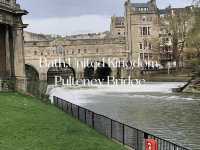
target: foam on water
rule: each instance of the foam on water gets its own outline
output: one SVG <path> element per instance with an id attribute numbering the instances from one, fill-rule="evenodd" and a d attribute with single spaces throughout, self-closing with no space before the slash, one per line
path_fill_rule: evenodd
<path id="1" fill-rule="evenodd" d="M 102 95 L 106 93 L 170 93 L 172 92 L 172 88 L 176 88 L 184 85 L 186 83 L 174 82 L 169 82 L 165 83 L 159 82 L 155 82 L 157 83 L 148 83 L 141 85 L 123 86 L 124 85 L 118 86 L 112 86 L 104 85 L 91 88 L 79 88 L 79 87 L 71 89 L 69 88 L 49 88 L 48 93 L 50 96 L 52 103 L 53 101 L 53 96 L 57 96 L 61 98 L 72 102 L 78 104 L 88 103 L 90 101 L 86 98 L 89 96 L 98 95 Z M 133 96 L 143 97 L 147 97 L 147 95 L 135 95 Z M 150 99 L 151 98 L 159 98 L 156 96 L 152 96 L 148 95 Z M 166 97 L 169 99 L 180 98 L 178 97 Z"/>

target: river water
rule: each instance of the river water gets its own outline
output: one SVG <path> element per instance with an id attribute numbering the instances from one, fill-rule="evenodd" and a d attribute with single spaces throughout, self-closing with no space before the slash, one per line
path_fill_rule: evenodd
<path id="1" fill-rule="evenodd" d="M 200 150 L 200 95 L 176 94 L 171 92 L 172 88 L 180 86 L 185 83 L 147 83 L 143 85 L 136 85 L 132 87 L 128 87 L 122 86 L 121 87 L 103 86 L 97 88 L 87 89 L 67 89 L 57 88 L 51 91 L 51 95 L 55 95 L 62 98 L 89 109 L 112 118 L 121 122 L 132 126 L 180 145 L 184 146 L 193 150 Z"/>

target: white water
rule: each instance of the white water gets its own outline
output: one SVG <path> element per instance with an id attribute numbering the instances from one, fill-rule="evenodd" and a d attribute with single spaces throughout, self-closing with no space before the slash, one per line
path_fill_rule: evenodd
<path id="1" fill-rule="evenodd" d="M 178 82 L 167 82 L 165 83 L 158 82 L 154 83 L 147 83 L 142 85 L 124 86 L 109 86 L 105 85 L 91 88 L 78 88 L 80 87 L 74 88 L 63 88 L 57 87 L 59 88 L 54 88 L 48 91 L 48 93 L 50 96 L 51 101 L 53 104 L 53 96 L 56 96 L 71 102 L 78 104 L 88 103 L 90 101 L 86 98 L 89 96 L 96 95 L 103 95 L 106 93 L 156 93 L 170 93 L 172 92 L 172 88 L 175 88 L 183 86 L 186 83 Z M 139 98 L 143 96 L 146 97 L 146 95 L 138 95 Z M 171 99 L 175 99 L 180 97 L 171 97 Z M 156 98 L 155 96 L 151 98 Z M 138 96 L 137 95 L 133 95 L 136 96 Z M 168 98 L 170 97 L 165 97 Z"/>

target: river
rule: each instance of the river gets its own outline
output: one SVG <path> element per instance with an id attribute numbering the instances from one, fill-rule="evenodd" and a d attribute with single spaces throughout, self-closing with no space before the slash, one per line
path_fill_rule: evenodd
<path id="1" fill-rule="evenodd" d="M 184 146 L 193 150 L 200 150 L 200 95 L 176 94 L 171 92 L 171 89 L 182 85 L 185 83 L 147 83 L 143 85 L 136 85 L 132 87 L 127 87 L 123 86 L 117 87 L 113 86 L 103 86 L 95 88 L 87 89 L 78 88 L 74 89 L 69 89 L 57 88 L 51 91 L 51 95 L 55 95 L 61 98 L 65 99 L 74 103 L 85 107 L 96 112 L 107 116 L 124 123 L 140 129 L 175 143 Z"/>

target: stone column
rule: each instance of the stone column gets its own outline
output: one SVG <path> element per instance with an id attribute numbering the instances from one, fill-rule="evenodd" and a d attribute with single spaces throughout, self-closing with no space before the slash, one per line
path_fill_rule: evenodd
<path id="1" fill-rule="evenodd" d="M 15 70 L 15 74 L 17 81 L 16 85 L 18 90 L 26 91 L 26 83 L 25 66 L 24 49 L 24 44 L 23 31 L 23 27 L 19 26 L 17 27 L 15 27 L 14 32 L 14 51 L 15 49 L 14 54 L 14 58 Z"/>
<path id="2" fill-rule="evenodd" d="M 5 41 L 6 53 L 6 74 L 8 78 L 10 77 L 12 72 L 11 69 L 11 58 L 10 55 L 11 57 L 10 52 L 10 48 L 9 33 L 9 28 L 7 25 L 6 27 Z"/>

